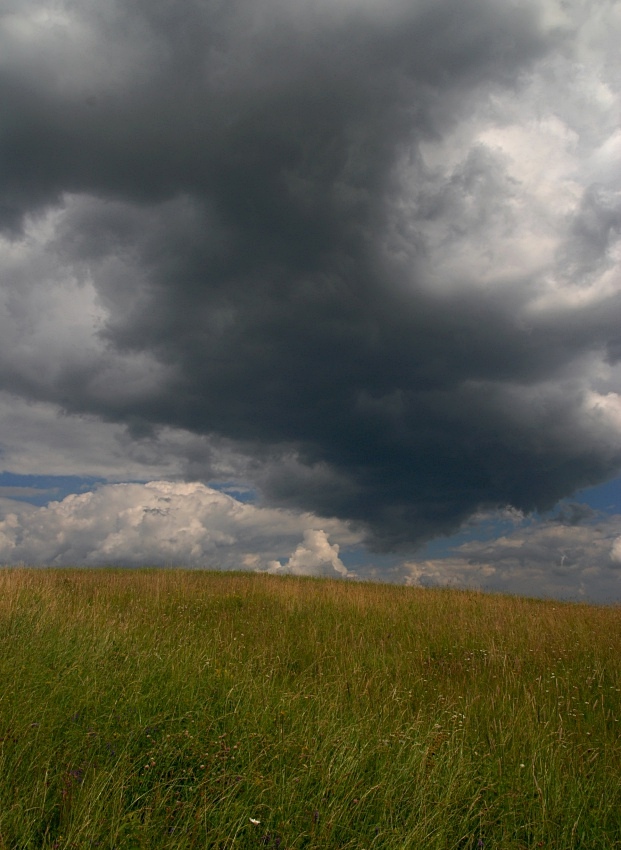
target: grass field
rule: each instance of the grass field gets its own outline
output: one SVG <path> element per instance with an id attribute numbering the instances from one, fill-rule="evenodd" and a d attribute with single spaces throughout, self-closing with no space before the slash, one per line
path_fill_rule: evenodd
<path id="1" fill-rule="evenodd" d="M 453 848 L 621 848 L 621 609 L 460 592 L 246 574 L 161 571 L 7 569 L 0 571 L 0 850 L 55 848 L 325 848 L 449 850 Z"/>

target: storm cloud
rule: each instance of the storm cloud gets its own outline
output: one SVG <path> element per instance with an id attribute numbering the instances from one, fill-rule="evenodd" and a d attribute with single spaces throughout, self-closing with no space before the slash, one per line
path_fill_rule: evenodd
<path id="1" fill-rule="evenodd" d="M 404 548 L 452 531 L 478 511 L 508 505 L 525 512 L 549 509 L 562 497 L 611 477 L 621 468 L 621 286 L 621 188 L 618 114 L 620 6 L 608 0 L 507 3 L 500 0 L 295 0 L 56 2 L 13 1 L 0 18 L 0 220 L 4 234 L 0 252 L 0 389 L 17 398 L 126 428 L 127 440 L 165 458 L 174 433 L 179 475 L 210 480 L 225 445 L 230 468 L 258 488 L 265 503 L 355 522 L 378 550 Z M 289 567 L 304 565 L 303 544 Z"/>

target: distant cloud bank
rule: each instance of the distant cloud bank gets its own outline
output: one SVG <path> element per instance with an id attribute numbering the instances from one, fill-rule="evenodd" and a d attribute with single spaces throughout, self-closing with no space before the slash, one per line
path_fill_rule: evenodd
<path id="1" fill-rule="evenodd" d="M 421 586 L 475 587 L 520 594 L 612 603 L 621 603 L 621 515 L 597 516 L 584 505 L 571 506 L 555 518 L 537 522 L 516 518 L 514 529 L 488 540 L 471 540 L 456 547 L 444 558 L 405 562 L 403 566 L 406 584 Z"/>
<path id="2" fill-rule="evenodd" d="M 512 510 L 482 515 L 470 524 L 470 530 L 484 532 L 496 527 L 493 537 L 467 540 L 440 557 L 415 559 L 393 556 L 390 560 L 370 554 L 360 558 L 363 535 L 339 520 L 248 504 L 200 483 L 155 482 L 107 485 L 39 507 L 5 498 L 0 500 L 0 564 L 47 566 L 149 566 L 264 571 L 272 573 L 366 580 L 383 580 L 423 587 L 448 586 L 602 602 L 621 602 L 621 516 L 602 516 L 583 505 L 567 505 L 552 519 L 534 521 Z"/>

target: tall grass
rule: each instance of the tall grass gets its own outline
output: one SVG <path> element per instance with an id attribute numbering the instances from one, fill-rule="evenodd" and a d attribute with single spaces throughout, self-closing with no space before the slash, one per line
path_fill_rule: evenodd
<path id="1" fill-rule="evenodd" d="M 449 850 L 453 848 L 621 848 L 621 613 L 618 609 L 461 592 L 254 575 L 172 571 L 45 570 L 0 570 L 0 850 L 35 848 L 325 848 Z"/>

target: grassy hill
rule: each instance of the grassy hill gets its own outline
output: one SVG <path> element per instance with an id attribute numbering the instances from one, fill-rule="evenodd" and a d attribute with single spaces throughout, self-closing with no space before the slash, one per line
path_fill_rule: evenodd
<path id="1" fill-rule="evenodd" d="M 621 610 L 475 593 L 257 575 L 178 571 L 56 570 L 0 570 L 0 850 L 55 848 L 274 848 L 351 848 L 357 850 L 480 848 L 621 848 Z"/>

